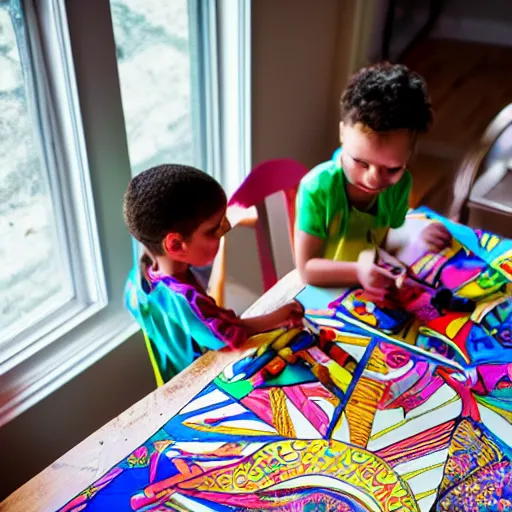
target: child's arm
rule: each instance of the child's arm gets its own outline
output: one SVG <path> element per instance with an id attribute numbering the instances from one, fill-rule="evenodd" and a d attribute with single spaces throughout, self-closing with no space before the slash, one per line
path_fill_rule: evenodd
<path id="1" fill-rule="evenodd" d="M 248 338 L 256 334 L 281 327 L 294 327 L 301 323 L 303 315 L 303 308 L 298 302 L 294 301 L 285 305 L 270 313 L 253 317 L 245 318 L 241 318 L 236 315 L 234 311 L 219 307 L 212 298 L 204 296 L 198 294 L 194 300 L 194 304 L 196 312 L 200 318 L 213 333 L 228 346 L 235 347 L 243 345 Z"/>
<path id="2" fill-rule="evenodd" d="M 333 261 L 320 257 L 324 250 L 324 240 L 296 229 L 295 238 L 295 251 L 297 267 L 304 282 L 313 286 L 328 287 L 350 287 L 359 285 L 363 287 L 367 293 L 377 299 L 382 299 L 385 295 L 387 290 L 395 284 L 395 277 L 387 270 L 378 266 L 375 262 L 375 253 L 372 249 L 364 251 L 360 254 L 357 262 L 349 262 Z"/>
<path id="3" fill-rule="evenodd" d="M 427 249 L 432 252 L 438 252 L 450 246 L 452 239 L 451 234 L 444 225 L 439 222 L 434 222 L 419 230 L 414 230 L 408 229 L 403 226 L 397 229 L 389 229 L 382 246 L 387 252 L 393 255 L 397 254 L 406 247 L 419 242 Z"/>
<path id="4" fill-rule="evenodd" d="M 328 213 L 332 208 L 333 200 L 340 212 L 344 209 L 343 204 L 346 198 L 334 193 L 342 184 L 330 170 L 331 165 L 324 163 L 314 169 L 302 180 L 298 190 L 297 196 L 294 244 L 295 262 L 304 283 L 316 286 L 333 287 L 348 287 L 358 284 L 357 267 L 356 263 L 334 261 L 324 258 L 326 241 L 328 237 L 328 226 L 330 219 Z"/>
<path id="5" fill-rule="evenodd" d="M 392 202 L 393 208 L 391 211 L 390 228 L 382 245 L 385 250 L 391 254 L 395 255 L 406 247 L 419 242 L 425 246 L 429 251 L 436 252 L 440 251 L 450 245 L 452 239 L 451 235 L 445 226 L 439 222 L 435 222 L 429 223 L 426 227 L 422 224 L 405 227 L 406 217 L 409 210 L 409 203 L 412 184 L 412 178 L 407 171 L 401 180 L 394 188 L 394 196 Z"/>
<path id="6" fill-rule="evenodd" d="M 300 304 L 294 301 L 285 305 L 270 313 L 253 317 L 240 319 L 240 323 L 246 328 L 249 336 L 281 327 L 292 327 L 300 325 L 304 312 Z"/>
<path id="7" fill-rule="evenodd" d="M 296 264 L 302 279 L 307 284 L 323 287 L 350 287 L 358 284 L 357 262 L 343 262 L 326 259 L 321 257 L 324 252 L 325 241 L 321 238 L 315 236 L 300 230 L 296 228 L 295 235 L 295 252 Z"/>

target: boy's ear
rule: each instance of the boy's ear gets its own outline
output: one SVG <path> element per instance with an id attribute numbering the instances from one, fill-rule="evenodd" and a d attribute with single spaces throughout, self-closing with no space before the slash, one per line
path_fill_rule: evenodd
<path id="1" fill-rule="evenodd" d="M 176 256 L 183 255 L 185 248 L 185 244 L 183 238 L 180 234 L 176 233 L 168 233 L 164 239 L 163 244 L 164 249 L 166 253 L 170 256 Z"/>
<path id="2" fill-rule="evenodd" d="M 339 138 L 340 144 L 343 144 L 343 139 L 344 125 L 343 121 L 340 121 L 339 128 Z"/>

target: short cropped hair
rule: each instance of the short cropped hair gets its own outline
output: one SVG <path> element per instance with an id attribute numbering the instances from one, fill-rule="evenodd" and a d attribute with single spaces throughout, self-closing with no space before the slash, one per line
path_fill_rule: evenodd
<path id="1" fill-rule="evenodd" d="M 404 65 L 385 62 L 363 68 L 352 77 L 341 98 L 341 120 L 346 123 L 355 124 L 360 123 L 376 132 L 386 132 L 403 129 L 416 133 L 427 132 L 432 122 L 432 108 L 424 79 Z"/>
<path id="2" fill-rule="evenodd" d="M 219 183 L 205 172 L 189 166 L 173 164 L 164 164 L 146 170 L 134 177 L 130 182 L 125 193 L 123 206 L 125 223 L 131 235 L 155 255 L 163 254 L 163 239 L 171 232 L 179 233 L 186 238 L 192 235 L 199 225 L 211 217 L 227 204 L 226 195 Z"/>

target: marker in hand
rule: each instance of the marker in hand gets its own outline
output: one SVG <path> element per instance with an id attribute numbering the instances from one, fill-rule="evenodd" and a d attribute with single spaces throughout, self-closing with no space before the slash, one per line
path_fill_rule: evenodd
<path id="1" fill-rule="evenodd" d="M 375 264 L 389 271 L 391 275 L 395 278 L 395 285 L 398 290 L 404 285 L 405 280 L 407 276 L 407 268 L 404 264 L 394 257 L 376 245 L 375 248 Z"/>

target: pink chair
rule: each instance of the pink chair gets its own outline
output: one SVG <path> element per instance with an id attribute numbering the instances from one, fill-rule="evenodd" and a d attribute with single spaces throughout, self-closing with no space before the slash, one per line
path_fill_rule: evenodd
<path id="1" fill-rule="evenodd" d="M 299 182 L 309 169 L 299 162 L 289 159 L 277 159 L 263 162 L 255 167 L 229 200 L 227 214 L 233 226 L 246 226 L 255 228 L 261 272 L 265 292 L 277 282 L 277 274 L 271 240 L 271 220 L 268 216 L 264 201 L 270 196 L 279 192 L 283 193 L 287 215 L 288 232 L 292 249 L 295 218 L 295 201 Z M 219 255 L 215 263 L 210 282 L 210 293 L 221 306 L 224 302 L 224 295 L 226 255 L 225 241 L 223 241 Z"/>

